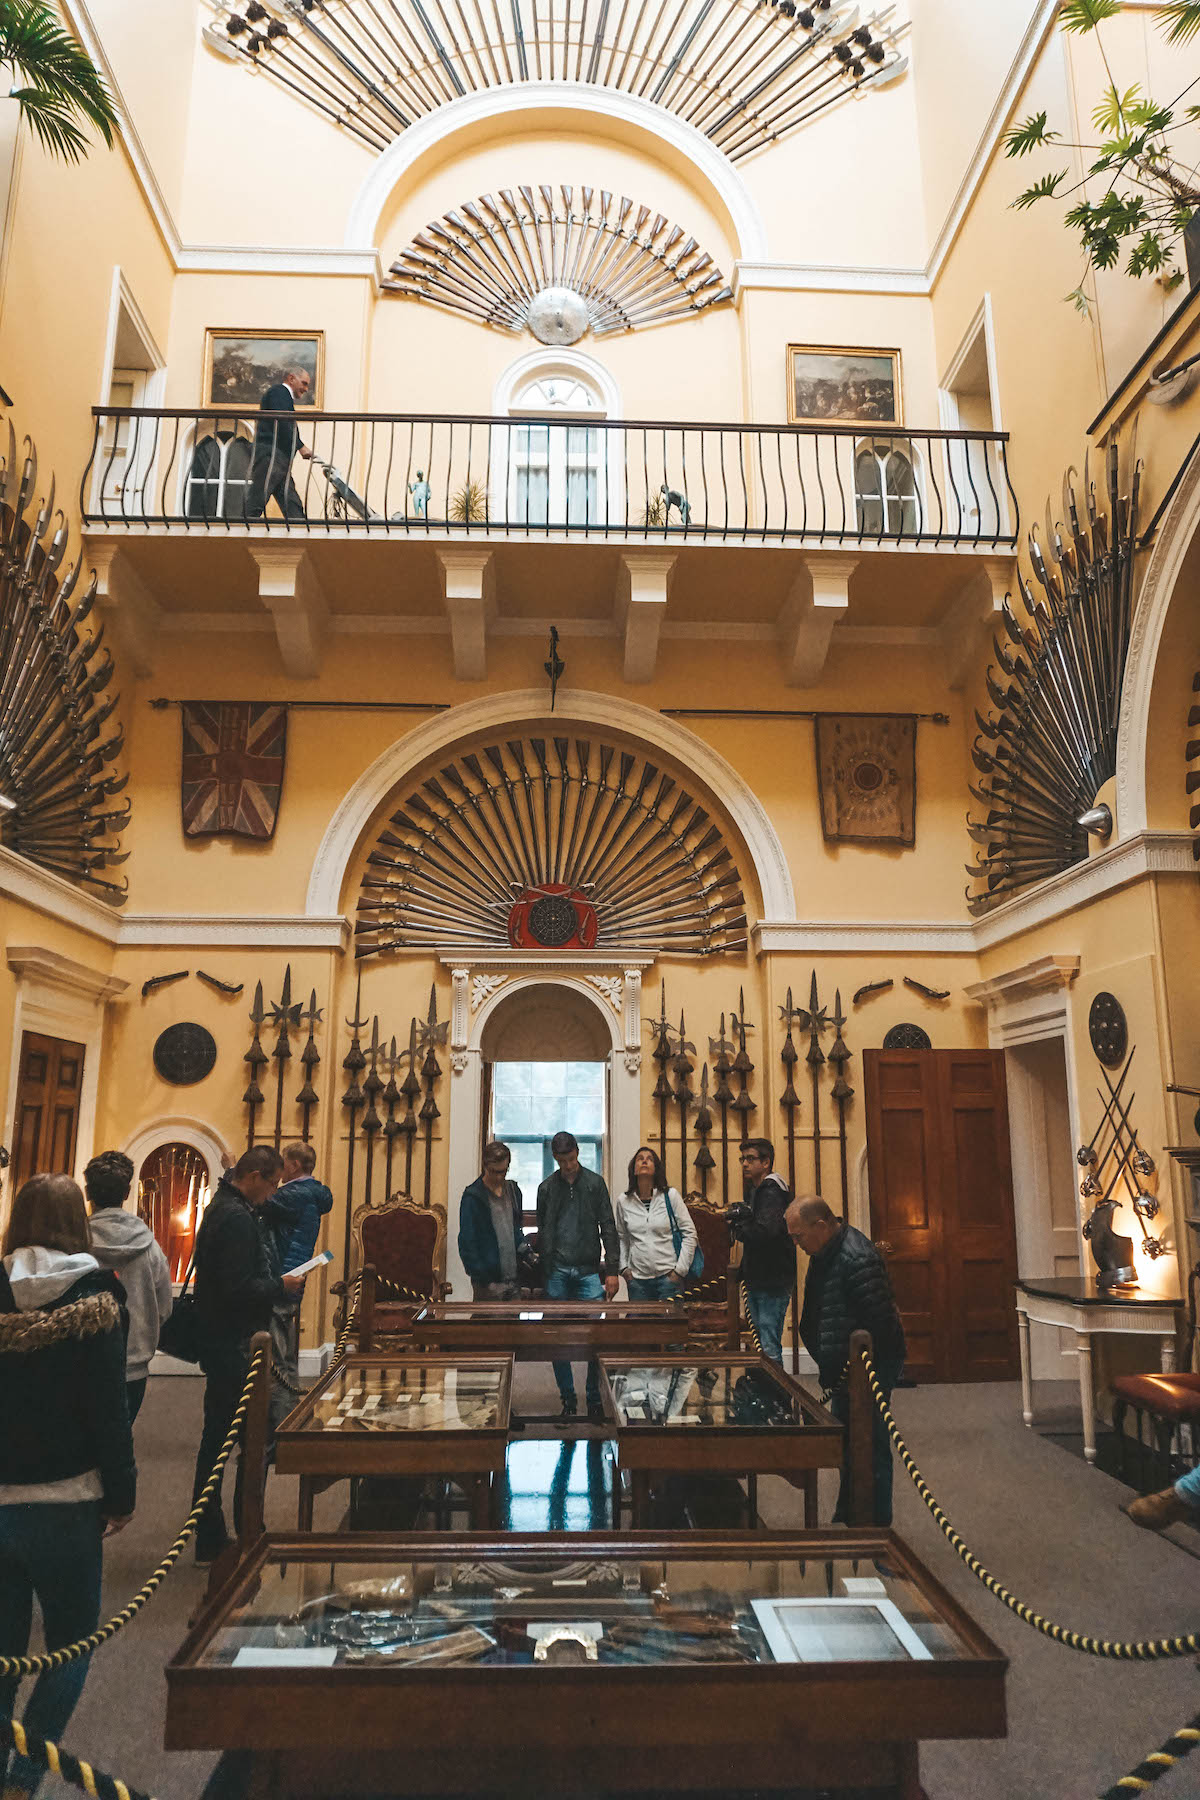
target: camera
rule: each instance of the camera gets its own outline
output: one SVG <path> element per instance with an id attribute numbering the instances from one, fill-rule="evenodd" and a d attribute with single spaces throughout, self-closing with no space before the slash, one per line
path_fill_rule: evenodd
<path id="1" fill-rule="evenodd" d="M 742 1228 L 753 1220 L 753 1210 L 746 1202 L 735 1202 L 727 1209 L 726 1217 L 729 1234 L 731 1242 L 736 1241 L 740 1238 Z"/>

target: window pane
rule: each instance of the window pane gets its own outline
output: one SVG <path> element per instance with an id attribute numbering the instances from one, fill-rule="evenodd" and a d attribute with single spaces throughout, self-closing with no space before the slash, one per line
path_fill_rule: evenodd
<path id="1" fill-rule="evenodd" d="M 601 1166 L 600 1142 L 594 1140 L 588 1141 L 580 1140 L 579 1156 L 581 1165 L 599 1173 Z"/>
<path id="2" fill-rule="evenodd" d="M 562 1095 L 537 1095 L 531 1099 L 531 1125 L 533 1130 L 540 1131 L 545 1135 L 552 1136 L 560 1130 L 569 1128 L 566 1123 L 567 1113 L 567 1102 Z"/>
<path id="3" fill-rule="evenodd" d="M 531 1076 L 531 1065 L 527 1063 L 499 1062 L 493 1065 L 493 1090 L 496 1095 L 505 1094 L 523 1094 L 529 1091 Z"/>
<path id="4" fill-rule="evenodd" d="M 563 1098 L 567 1091 L 567 1065 L 562 1063 L 541 1062 L 530 1065 L 532 1077 L 531 1085 L 534 1095 Z"/>
<path id="5" fill-rule="evenodd" d="M 493 1131 L 496 1136 L 505 1137 L 510 1133 L 529 1133 L 533 1128 L 531 1116 L 531 1100 L 529 1094 L 494 1094 L 493 1115 Z"/>
<path id="6" fill-rule="evenodd" d="M 568 1101 L 566 1109 L 566 1128 L 578 1136 L 584 1133 L 598 1135 L 602 1133 L 604 1124 L 602 1099 L 597 1097 L 588 1099 L 573 1098 Z"/>
<path id="7" fill-rule="evenodd" d="M 532 1209 L 536 1199 L 537 1188 L 543 1178 L 543 1142 L 539 1139 L 531 1142 L 515 1143 L 509 1145 L 513 1155 L 508 1176 L 521 1187 L 523 1203 Z"/>
<path id="8" fill-rule="evenodd" d="M 572 1063 L 567 1065 L 567 1080 L 566 1091 L 569 1096 L 591 1096 L 602 1095 L 604 1090 L 606 1065 L 602 1062 Z"/>

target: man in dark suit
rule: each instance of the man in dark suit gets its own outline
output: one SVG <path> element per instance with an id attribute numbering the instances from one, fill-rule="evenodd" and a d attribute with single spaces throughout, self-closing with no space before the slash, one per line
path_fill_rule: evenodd
<path id="1" fill-rule="evenodd" d="M 268 499 L 274 498 L 286 517 L 304 519 L 305 507 L 291 478 L 291 465 L 297 450 L 304 459 L 310 459 L 313 451 L 300 441 L 298 427 L 287 419 L 268 415 L 294 413 L 296 400 L 303 400 L 310 386 L 309 374 L 300 368 L 286 371 L 281 381 L 265 391 L 260 402 L 261 417 L 256 426 L 247 510 L 247 518 L 262 517 Z"/>

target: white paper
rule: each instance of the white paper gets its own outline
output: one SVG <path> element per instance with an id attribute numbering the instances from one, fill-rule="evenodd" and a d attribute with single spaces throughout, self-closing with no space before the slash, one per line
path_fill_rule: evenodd
<path id="1" fill-rule="evenodd" d="M 337 1657 L 337 1646 L 323 1646 L 290 1648 L 252 1647 L 241 1648 L 234 1657 L 233 1667 L 279 1667 L 332 1666 Z"/>
<path id="2" fill-rule="evenodd" d="M 333 1260 L 333 1251 L 326 1250 L 318 1253 L 309 1260 L 285 1272 L 290 1275 L 306 1274 L 316 1268 L 325 1266 Z"/>
<path id="3" fill-rule="evenodd" d="M 887 1591 L 886 1584 L 877 1577 L 844 1577 L 840 1583 L 846 1596 L 855 1597 L 869 1596 L 874 1597 L 886 1597 Z"/>
<path id="4" fill-rule="evenodd" d="M 529 1621 L 529 1634 L 536 1643 L 547 1637 L 560 1632 L 576 1632 L 596 1640 L 602 1637 L 604 1629 L 603 1622 L 597 1621 L 554 1620 L 556 1621 Z"/>

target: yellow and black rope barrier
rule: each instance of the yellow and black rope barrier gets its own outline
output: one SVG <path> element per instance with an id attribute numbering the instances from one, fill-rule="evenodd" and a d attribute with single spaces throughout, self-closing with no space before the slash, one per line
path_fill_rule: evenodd
<path id="1" fill-rule="evenodd" d="M 52 1741 L 28 1732 L 16 1719 L 0 1716 L 0 1747 L 15 1749 L 18 1754 L 44 1766 L 62 1779 L 98 1800 L 153 1800 L 150 1796 L 95 1768 L 85 1760 L 75 1757 Z"/>
<path id="2" fill-rule="evenodd" d="M 1098 1800 L 1127 1800 L 1128 1795 L 1142 1792 L 1176 1767 L 1179 1762 L 1194 1751 L 1200 1743 L 1200 1712 L 1191 1718 L 1185 1726 L 1181 1727 L 1157 1750 L 1149 1754 L 1130 1772 L 1104 1791 Z"/>
<path id="3" fill-rule="evenodd" d="M 1058 1643 L 1082 1653 L 1104 1659 L 1150 1661 L 1183 1657 L 1200 1652 L 1200 1632 L 1184 1636 L 1127 1642 L 1102 1641 L 1050 1621 L 1016 1597 L 993 1576 L 966 1545 L 928 1487 L 897 1428 L 869 1354 L 862 1353 L 869 1384 L 899 1458 L 941 1531 L 968 1569 L 1001 1602 L 1027 1625 Z"/>
<path id="4" fill-rule="evenodd" d="M 741 1280 L 741 1292 L 745 1303 L 746 1321 L 750 1336 L 755 1350 L 759 1355 L 763 1354 L 761 1342 L 750 1309 L 748 1290 L 746 1282 Z"/>

